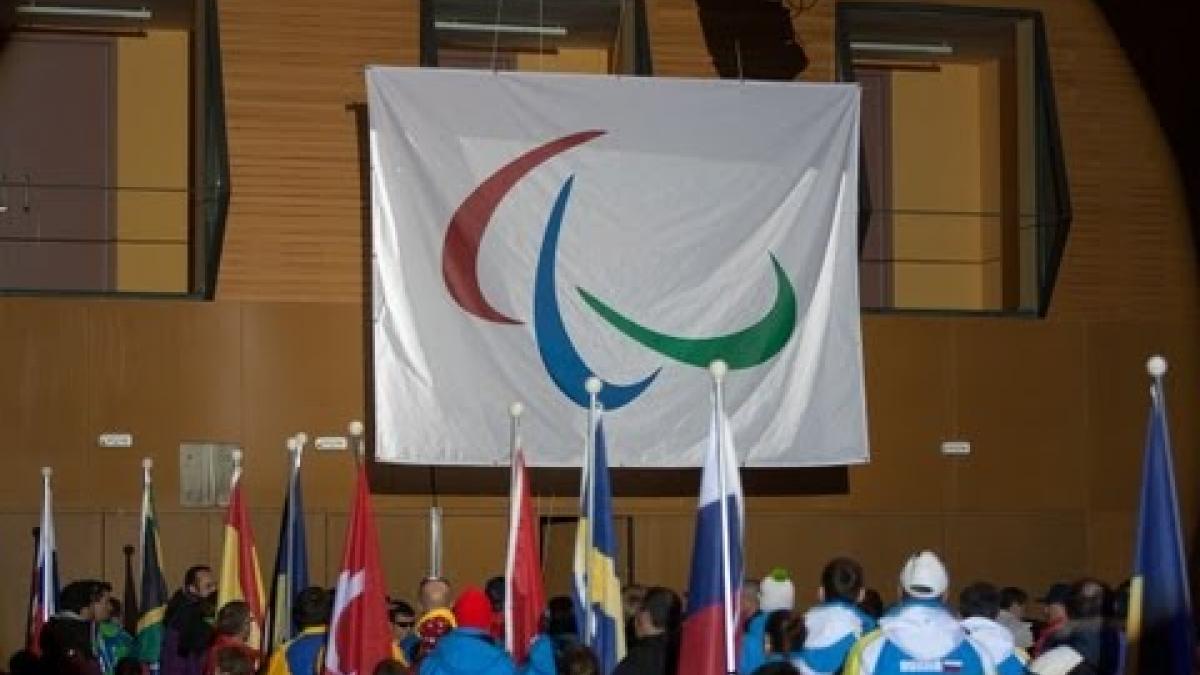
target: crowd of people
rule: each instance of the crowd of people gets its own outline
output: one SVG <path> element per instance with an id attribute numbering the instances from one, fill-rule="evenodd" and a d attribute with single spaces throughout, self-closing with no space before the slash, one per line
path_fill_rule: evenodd
<path id="1" fill-rule="evenodd" d="M 910 557 L 899 574 L 900 601 L 886 609 L 878 592 L 868 588 L 862 565 L 845 556 L 828 561 L 816 583 L 815 606 L 797 612 L 796 585 L 784 569 L 776 569 L 759 581 L 745 581 L 740 592 L 737 641 L 738 675 L 898 675 L 902 673 L 960 673 L 964 675 L 1115 675 L 1123 660 L 1123 611 L 1128 589 L 1113 591 L 1095 578 L 1053 585 L 1039 600 L 1045 615 L 1030 619 L 1026 592 L 981 581 L 965 586 L 951 604 L 947 569 L 935 553 L 924 551 Z M 551 598 L 526 663 L 516 665 L 504 648 L 504 579 L 496 577 L 482 587 L 469 586 L 457 592 L 446 579 L 428 578 L 419 583 L 417 607 L 397 598 L 389 601 L 388 619 L 394 632 L 394 658 L 380 663 L 373 673 L 435 675 L 595 675 L 599 668 L 595 655 L 580 641 L 574 602 L 564 595 Z M 216 581 L 210 568 L 198 565 L 189 569 L 163 614 L 158 671 L 162 675 L 309 675 L 322 673 L 333 592 L 315 586 L 299 591 L 292 609 L 296 636 L 268 654 L 253 647 L 256 626 L 247 603 L 236 600 L 215 608 Z M 15 653 L 8 666 L 12 675 L 139 675 L 150 672 L 143 646 L 121 625 L 121 605 L 107 582 L 79 579 L 61 589 L 57 612 L 41 630 L 37 648 Z M 682 598 L 669 587 L 630 585 L 623 590 L 627 650 L 614 675 L 676 675 L 684 611 Z"/>

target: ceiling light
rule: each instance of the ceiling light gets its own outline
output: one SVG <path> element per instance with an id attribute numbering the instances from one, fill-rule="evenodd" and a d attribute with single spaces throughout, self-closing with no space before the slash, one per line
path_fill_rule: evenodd
<path id="1" fill-rule="evenodd" d="M 530 26 L 524 25 L 479 23 L 455 21 L 435 21 L 434 26 L 437 30 L 467 32 L 516 34 L 558 37 L 566 37 L 568 30 L 563 26 Z"/>
<path id="2" fill-rule="evenodd" d="M 860 52 L 907 53 L 929 55 L 952 55 L 955 51 L 949 43 L 899 43 L 872 41 L 853 41 L 849 44 L 852 50 Z"/>
<path id="3" fill-rule="evenodd" d="M 45 17 L 91 18 L 112 19 L 148 20 L 152 19 L 152 11 L 146 8 L 131 9 L 96 7 L 87 7 L 29 4 L 17 6 L 16 10 L 19 15 Z"/>

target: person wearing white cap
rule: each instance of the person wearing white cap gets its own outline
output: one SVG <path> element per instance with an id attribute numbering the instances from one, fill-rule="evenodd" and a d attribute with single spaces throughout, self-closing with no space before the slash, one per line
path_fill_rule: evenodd
<path id="1" fill-rule="evenodd" d="M 775 568 L 758 585 L 758 612 L 747 621 L 738 666 L 738 674 L 749 675 L 769 660 L 765 646 L 767 621 L 771 613 L 782 610 L 790 611 L 794 608 L 795 588 L 787 570 L 782 568 Z"/>
<path id="2" fill-rule="evenodd" d="M 852 649 L 844 671 L 845 675 L 895 675 L 915 673 L 956 673 L 962 675 L 996 675 L 993 660 L 982 646 L 972 640 L 942 601 L 949 584 L 947 572 L 939 558 L 931 551 L 923 551 L 908 558 L 901 574 L 902 601 L 881 619 L 879 629 L 861 639 Z"/>

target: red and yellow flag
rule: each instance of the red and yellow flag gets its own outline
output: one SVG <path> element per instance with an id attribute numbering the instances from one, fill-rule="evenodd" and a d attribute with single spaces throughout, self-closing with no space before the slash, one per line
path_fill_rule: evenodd
<path id="1" fill-rule="evenodd" d="M 260 649 L 263 624 L 263 609 L 264 587 L 252 530 L 240 484 L 241 470 L 239 465 L 234 471 L 226 521 L 220 582 L 218 593 L 218 609 L 230 601 L 244 600 L 249 606 L 253 624 L 249 645 Z"/>

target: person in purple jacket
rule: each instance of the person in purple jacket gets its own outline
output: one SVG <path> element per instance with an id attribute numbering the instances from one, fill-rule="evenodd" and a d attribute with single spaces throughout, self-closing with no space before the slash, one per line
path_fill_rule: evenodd
<path id="1" fill-rule="evenodd" d="M 198 564 L 188 569 L 185 575 L 183 586 L 170 600 L 165 611 L 164 622 L 165 627 L 159 675 L 202 675 L 207 651 L 213 639 L 212 621 L 215 613 L 216 583 L 211 568 Z"/>

